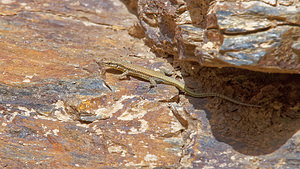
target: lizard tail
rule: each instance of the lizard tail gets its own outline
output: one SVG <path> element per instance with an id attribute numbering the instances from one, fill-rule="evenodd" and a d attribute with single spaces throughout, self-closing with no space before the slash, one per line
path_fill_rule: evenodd
<path id="1" fill-rule="evenodd" d="M 185 92 L 189 95 L 193 97 L 218 97 L 234 103 L 237 104 L 245 106 L 254 107 L 262 107 L 258 105 L 249 104 L 241 102 L 237 100 L 236 100 L 224 95 L 216 93 L 196 93 L 191 90 L 192 89 L 185 88 Z"/>

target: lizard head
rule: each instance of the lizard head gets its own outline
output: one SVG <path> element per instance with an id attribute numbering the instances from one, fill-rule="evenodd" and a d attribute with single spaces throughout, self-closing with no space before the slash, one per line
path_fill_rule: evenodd
<path id="1" fill-rule="evenodd" d="M 121 58 L 119 59 L 108 58 L 105 58 L 103 59 L 102 59 L 98 61 L 96 61 L 97 64 L 102 67 L 107 67 L 120 70 L 123 71 L 124 69 L 124 64 L 128 63 L 121 60 Z"/>
<path id="2" fill-rule="evenodd" d="M 121 62 L 114 59 L 105 59 L 101 62 L 106 66 L 109 67 L 116 68 L 121 64 L 118 62 Z"/>
<path id="3" fill-rule="evenodd" d="M 113 68 L 118 66 L 120 63 L 119 63 L 120 61 L 115 60 L 117 59 L 105 58 L 101 58 L 103 59 L 95 60 L 95 61 L 99 66 L 104 67 L 104 66 L 111 67 Z"/>

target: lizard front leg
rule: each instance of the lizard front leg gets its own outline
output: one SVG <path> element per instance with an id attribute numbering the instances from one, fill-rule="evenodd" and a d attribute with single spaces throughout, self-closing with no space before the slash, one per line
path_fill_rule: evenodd
<path id="1" fill-rule="evenodd" d="M 149 92 L 152 88 L 157 86 L 157 83 L 155 79 L 153 78 L 148 78 L 148 80 L 150 83 L 150 85 L 147 85 L 148 90 L 146 91 Z"/>
<path id="2" fill-rule="evenodd" d="M 128 70 L 127 70 L 122 73 L 123 74 L 118 75 L 119 79 L 123 80 L 124 79 L 128 78 L 129 72 Z"/>
<path id="3" fill-rule="evenodd" d="M 149 78 L 150 86 L 150 88 L 158 86 L 157 85 L 157 83 L 155 79 L 153 78 Z"/>

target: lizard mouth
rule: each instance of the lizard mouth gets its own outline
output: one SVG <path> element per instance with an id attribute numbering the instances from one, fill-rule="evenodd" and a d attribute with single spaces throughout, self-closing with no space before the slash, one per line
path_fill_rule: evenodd
<path id="1" fill-rule="evenodd" d="M 99 66 L 103 67 L 107 66 L 108 67 L 117 68 L 118 66 L 118 64 L 108 60 L 102 59 L 101 60 L 97 60 L 96 62 Z"/>
<path id="2" fill-rule="evenodd" d="M 112 67 L 118 67 L 118 65 L 114 63 L 104 62 L 106 61 L 103 62 L 105 66 Z"/>

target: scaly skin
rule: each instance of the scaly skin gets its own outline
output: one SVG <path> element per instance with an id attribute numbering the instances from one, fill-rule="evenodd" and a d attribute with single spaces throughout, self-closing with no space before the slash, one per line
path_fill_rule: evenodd
<path id="1" fill-rule="evenodd" d="M 96 63 L 100 64 L 104 63 L 103 64 L 108 67 L 122 71 L 124 73 L 120 76 L 127 76 L 125 75 L 135 76 L 146 80 L 150 82 L 152 86 L 154 86 L 158 83 L 162 83 L 175 86 L 175 87 L 189 95 L 193 97 L 218 97 L 240 105 L 246 106 L 257 107 L 261 107 L 261 106 L 244 103 L 231 98 L 221 94 L 215 93 L 197 93 L 193 91 L 182 83 L 173 78 L 167 76 L 160 72 L 156 71 L 136 65 L 123 61 L 121 61 L 113 59 L 108 59 Z"/>

